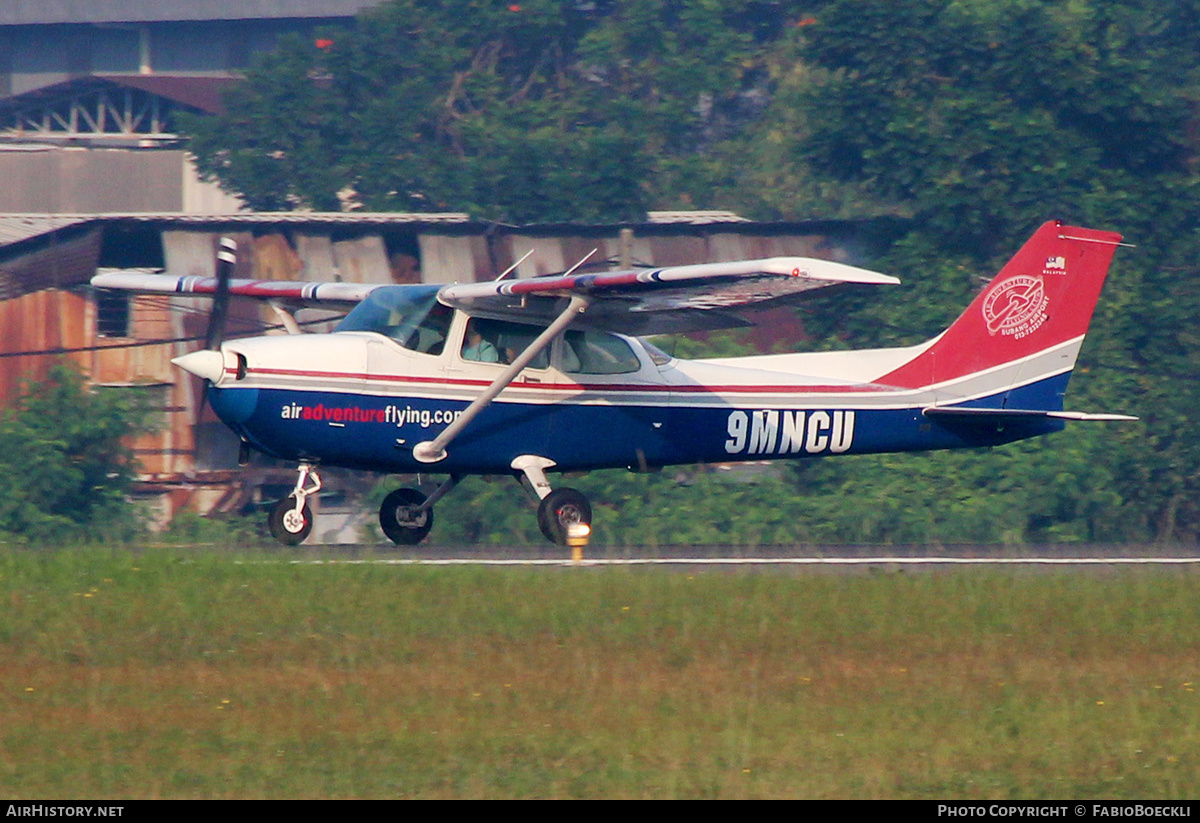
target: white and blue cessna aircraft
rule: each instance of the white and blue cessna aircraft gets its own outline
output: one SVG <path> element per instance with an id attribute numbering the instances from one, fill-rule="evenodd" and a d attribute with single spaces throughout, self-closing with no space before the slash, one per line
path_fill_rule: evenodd
<path id="1" fill-rule="evenodd" d="M 319 465 L 391 473 L 442 472 L 450 478 L 429 496 L 405 487 L 388 495 L 378 516 L 383 530 L 397 544 L 419 543 L 433 526 L 433 505 L 467 474 L 507 474 L 526 478 L 540 498 L 539 525 L 549 540 L 564 543 L 569 529 L 592 519 L 588 500 L 574 489 L 552 487 L 547 474 L 613 467 L 650 468 L 668 465 L 989 446 L 1058 431 L 1066 421 L 1134 419 L 1125 416 L 1064 411 L 1062 399 L 1120 235 L 1050 222 L 1043 225 L 946 331 L 924 344 L 901 348 L 690 360 L 671 358 L 638 335 L 740 326 L 755 310 L 802 300 L 816 289 L 843 284 L 893 284 L 893 277 L 823 260 L 791 257 L 588 274 L 575 273 L 444 286 L 293 283 L 231 279 L 232 260 L 225 250 L 215 278 L 109 272 L 92 279 L 98 288 L 214 296 L 213 315 L 222 314 L 229 295 L 301 305 L 353 305 L 331 334 L 302 334 L 290 315 L 281 311 L 290 334 L 221 341 L 172 361 L 208 382 L 207 399 L 247 448 L 299 463 L 296 487 L 270 514 L 271 532 L 285 544 L 302 542 L 314 525 L 307 498 L 320 489 Z"/>

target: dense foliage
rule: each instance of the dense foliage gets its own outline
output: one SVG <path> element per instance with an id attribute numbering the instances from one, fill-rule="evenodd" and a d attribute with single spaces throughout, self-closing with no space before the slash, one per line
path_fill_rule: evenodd
<path id="1" fill-rule="evenodd" d="M 904 235 L 870 265 L 903 278 L 901 290 L 815 301 L 804 312 L 811 345 L 828 348 L 915 342 L 941 330 L 1036 225 L 1049 218 L 1120 231 L 1138 248 L 1120 250 L 1068 400 L 1071 407 L 1137 413 L 1138 424 L 1074 427 L 1047 440 L 979 454 L 865 458 L 806 464 L 746 486 L 747 495 L 677 484 L 673 475 L 593 487 L 617 539 L 635 542 L 654 517 L 630 503 L 638 493 L 653 497 L 660 511 L 705 507 L 690 523 L 717 522 L 715 506 L 743 519 L 727 528 L 788 539 L 923 540 L 1195 540 L 1200 533 L 1200 432 L 1195 421 L 1200 342 L 1193 320 L 1200 311 L 1196 107 L 1200 84 L 1200 4 L 1194 0 L 780 0 L 635 0 L 615 2 L 445 0 L 429 3 L 394 0 L 363 16 L 355 30 L 332 33 L 315 43 L 289 41 L 254 67 L 221 118 L 190 122 L 201 167 L 260 208 L 333 208 L 348 200 L 372 209 L 463 210 L 480 217 L 518 221 L 626 219 L 650 208 L 732 208 L 759 219 L 890 215 L 906 218 Z M 787 511 L 785 526 L 750 525 Z M 676 515 L 673 542 L 687 538 Z"/>
<path id="2" fill-rule="evenodd" d="M 136 511 L 127 498 L 134 476 L 134 461 L 126 440 L 144 421 L 144 412 L 131 403 L 128 390 L 116 395 L 86 389 L 79 373 L 66 365 L 53 366 L 45 380 L 31 385 L 14 406 L 0 415 L 0 474 L 6 479 L 0 491 L 0 537 L 36 542 L 59 540 L 98 540 L 129 537 L 139 527 Z"/>
<path id="3" fill-rule="evenodd" d="M 645 213 L 659 177 L 688 178 L 697 146 L 713 141 L 744 83 L 756 17 L 731 26 L 730 12 L 760 4 L 705 2 L 574 3 L 539 0 L 510 4 L 478 0 L 394 1 L 364 13 L 354 31 L 333 31 L 313 42 L 293 37 L 247 72 L 250 81 L 231 94 L 226 117 L 191 119 L 192 145 L 202 167 L 261 210 L 304 206 L 332 210 L 345 200 L 376 210 L 467 211 L 476 216 L 515 221 L 633 219 Z"/>

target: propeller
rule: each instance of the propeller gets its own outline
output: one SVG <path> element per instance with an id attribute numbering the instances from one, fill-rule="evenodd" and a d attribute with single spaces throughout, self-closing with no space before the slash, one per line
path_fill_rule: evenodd
<path id="1" fill-rule="evenodd" d="M 229 287 L 237 256 L 237 244 L 232 238 L 222 237 L 219 242 L 217 255 L 216 282 L 211 313 L 205 339 L 205 348 L 219 350 L 224 339 L 229 297 Z"/>
<path id="2" fill-rule="evenodd" d="M 218 244 L 215 287 L 212 306 L 206 331 L 203 349 L 175 358 L 171 362 L 181 368 L 212 383 L 218 383 L 224 374 L 224 358 L 220 350 L 224 339 L 230 292 L 230 282 L 236 262 L 237 243 L 231 238 L 222 236 Z"/>
<path id="3" fill-rule="evenodd" d="M 203 349 L 173 359 L 172 363 L 212 384 L 216 384 L 224 377 L 225 365 L 221 348 L 225 335 L 230 294 L 230 281 L 235 267 L 237 244 L 232 238 L 222 237 L 218 244 L 215 287 L 212 306 L 206 331 Z M 242 436 L 239 441 L 238 466 L 245 466 L 250 460 L 250 445 Z"/>

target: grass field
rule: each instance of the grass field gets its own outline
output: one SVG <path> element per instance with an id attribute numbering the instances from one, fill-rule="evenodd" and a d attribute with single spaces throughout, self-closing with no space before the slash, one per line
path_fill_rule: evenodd
<path id="1" fill-rule="evenodd" d="M 1027 570 L 854 574 L 766 571 L 694 571 L 605 568 L 415 568 L 237 563 L 230 554 L 91 550 L 0 551 L 0 794 L 12 798 L 263 797 L 536 797 L 1195 798 L 1200 790 L 1200 572 L 1183 570 Z"/>

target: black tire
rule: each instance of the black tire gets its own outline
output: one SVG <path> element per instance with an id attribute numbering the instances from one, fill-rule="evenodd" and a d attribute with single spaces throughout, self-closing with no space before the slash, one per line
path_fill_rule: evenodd
<path id="1" fill-rule="evenodd" d="M 291 546 L 298 545 L 308 537 L 312 530 L 314 523 L 314 518 L 310 507 L 306 502 L 302 510 L 302 523 L 297 523 L 292 515 L 295 509 L 296 498 L 293 494 L 275 504 L 269 516 L 268 524 L 271 535 L 281 543 Z"/>
<path id="2" fill-rule="evenodd" d="M 538 525 L 545 537 L 552 542 L 561 545 L 567 545 L 567 531 L 570 524 L 581 523 L 590 525 L 592 514 L 589 501 L 584 495 L 576 490 L 564 487 L 554 490 L 541 501 L 538 512 Z"/>
<path id="3" fill-rule="evenodd" d="M 429 534 L 434 522 L 434 512 L 431 508 L 419 513 L 412 511 L 426 502 L 426 496 L 418 490 L 410 488 L 401 488 L 390 493 L 382 503 L 379 514 L 379 523 L 386 536 L 396 545 L 417 545 Z"/>

